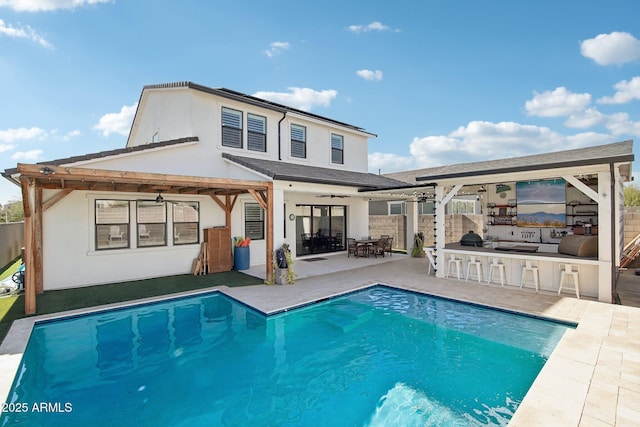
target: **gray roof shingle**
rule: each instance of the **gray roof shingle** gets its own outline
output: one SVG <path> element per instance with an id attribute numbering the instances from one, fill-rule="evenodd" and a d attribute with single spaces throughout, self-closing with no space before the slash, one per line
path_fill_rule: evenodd
<path id="1" fill-rule="evenodd" d="M 630 162 L 634 161 L 633 148 L 633 142 L 629 140 L 610 144 L 570 150 L 503 159 L 440 166 L 429 168 L 386 174 L 384 176 L 411 184 L 417 184 L 421 182 L 470 176 L 479 176 L 495 174 L 569 167 L 622 162 Z"/>
<path id="2" fill-rule="evenodd" d="M 259 159 L 233 155 L 226 153 L 222 153 L 223 157 L 233 162 L 253 170 L 269 177 L 275 180 L 282 180 L 335 185 L 355 187 L 364 190 L 390 188 L 406 185 L 406 183 L 380 175 L 376 175 L 371 173 L 355 172 L 343 170 L 309 166 L 278 161 Z"/>
<path id="3" fill-rule="evenodd" d="M 58 159 L 47 161 L 39 162 L 36 164 L 57 165 L 71 164 L 83 161 L 97 159 L 124 154 L 164 147 L 191 142 L 195 142 L 199 141 L 199 137 L 186 137 L 177 139 L 157 142 L 111 150 L 98 152 Z M 4 170 L 3 176 L 9 176 L 18 173 L 17 167 Z"/>

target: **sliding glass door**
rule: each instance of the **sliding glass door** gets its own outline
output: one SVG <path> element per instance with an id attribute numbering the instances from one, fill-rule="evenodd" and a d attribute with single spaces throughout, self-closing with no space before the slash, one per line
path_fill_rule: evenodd
<path id="1" fill-rule="evenodd" d="M 333 252 L 345 250 L 346 222 L 346 206 L 322 205 L 296 205 L 296 252 L 298 256 L 302 255 Z"/>

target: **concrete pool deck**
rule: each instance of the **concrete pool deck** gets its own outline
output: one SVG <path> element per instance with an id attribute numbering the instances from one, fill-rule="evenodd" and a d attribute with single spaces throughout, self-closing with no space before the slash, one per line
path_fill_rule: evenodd
<path id="1" fill-rule="evenodd" d="M 266 313 L 278 311 L 378 283 L 425 293 L 578 324 L 577 328 L 566 333 L 541 371 L 510 423 L 511 426 L 615 426 L 638 425 L 640 418 L 640 308 L 600 303 L 595 301 L 532 291 L 449 279 L 439 279 L 427 274 L 426 260 L 395 254 L 391 257 L 356 259 L 340 254 L 312 262 L 297 260 L 295 270 L 300 275 L 295 285 L 262 285 L 232 288 L 221 286 L 215 288 Z M 33 323 L 42 316 L 16 321 L 0 348 L 0 400 L 5 401 Z M 60 313 L 46 318 L 57 317 L 66 313 Z M 130 303 L 114 304 L 121 307 Z"/>

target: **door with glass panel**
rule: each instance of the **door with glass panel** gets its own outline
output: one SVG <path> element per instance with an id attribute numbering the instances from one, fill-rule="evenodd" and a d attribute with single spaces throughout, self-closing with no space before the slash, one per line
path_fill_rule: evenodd
<path id="1" fill-rule="evenodd" d="M 341 251 L 345 249 L 346 223 L 346 206 L 322 205 L 296 205 L 296 251 L 297 255 L 303 255 Z"/>

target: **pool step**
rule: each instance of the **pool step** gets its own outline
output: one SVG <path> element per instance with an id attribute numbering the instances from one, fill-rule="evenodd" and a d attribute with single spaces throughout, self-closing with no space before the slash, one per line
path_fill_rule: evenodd
<path id="1" fill-rule="evenodd" d="M 350 332 L 357 327 L 366 322 L 373 316 L 373 312 L 371 308 L 355 305 L 345 305 L 334 308 L 329 312 L 320 316 L 318 316 L 319 320 L 335 328 L 340 330 L 344 333 Z"/>

